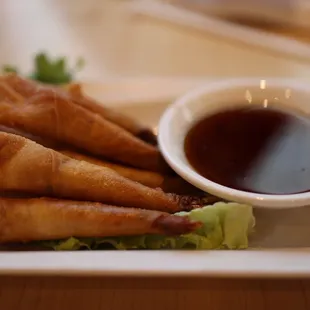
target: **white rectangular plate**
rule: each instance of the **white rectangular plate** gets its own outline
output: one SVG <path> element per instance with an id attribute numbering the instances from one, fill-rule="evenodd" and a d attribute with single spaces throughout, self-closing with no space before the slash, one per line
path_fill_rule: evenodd
<path id="1" fill-rule="evenodd" d="M 256 231 L 250 241 L 251 250 L 241 251 L 116 251 L 70 252 L 0 252 L 0 274 L 38 274 L 81 275 L 102 275 L 161 276 L 173 275 L 235 277 L 310 277 L 310 207 L 291 210 L 255 210 L 257 222 Z M 123 81 L 122 87 L 117 88 L 115 84 L 96 85 L 90 84 L 83 86 L 86 92 L 96 98 L 116 105 L 125 113 L 138 118 L 146 124 L 155 127 L 161 114 L 168 105 L 168 100 L 174 98 L 177 94 L 194 86 L 208 81 L 190 79 L 171 82 L 158 80 L 150 82 L 153 86 L 153 94 L 150 86 L 146 93 L 144 87 L 139 87 L 139 81 Z M 122 93 L 125 97 L 132 93 L 130 104 L 123 102 Z M 145 94 L 149 93 L 149 99 Z"/>

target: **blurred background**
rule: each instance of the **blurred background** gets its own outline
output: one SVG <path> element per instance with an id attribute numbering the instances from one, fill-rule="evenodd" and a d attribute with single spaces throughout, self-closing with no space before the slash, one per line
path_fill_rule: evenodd
<path id="1" fill-rule="evenodd" d="M 102 82 L 113 79 L 133 77 L 137 78 L 152 77 L 220 78 L 242 76 L 253 76 L 263 78 L 274 76 L 306 78 L 310 75 L 310 48 L 309 7 L 309 0 L 301 1 L 276 0 L 272 1 L 202 0 L 174 0 L 170 1 L 148 0 L 137 1 L 125 0 L 0 0 L 0 65 L 14 64 L 23 72 L 31 71 L 34 55 L 42 50 L 53 56 L 66 56 L 70 64 L 74 63 L 80 56 L 85 60 L 85 66 L 78 74 L 79 80 Z"/>

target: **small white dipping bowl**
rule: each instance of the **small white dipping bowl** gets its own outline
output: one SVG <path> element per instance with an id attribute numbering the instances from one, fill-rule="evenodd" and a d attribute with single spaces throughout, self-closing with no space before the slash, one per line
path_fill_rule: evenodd
<path id="1" fill-rule="evenodd" d="M 252 105 L 258 104 L 267 107 L 270 102 L 279 108 L 294 109 L 310 117 L 310 85 L 296 80 L 282 79 L 273 79 L 263 80 L 251 79 L 239 79 L 229 80 L 222 82 L 208 84 L 192 91 L 175 101 L 164 113 L 159 123 L 158 134 L 159 146 L 164 157 L 173 170 L 190 183 L 204 191 L 230 201 L 250 204 L 256 206 L 275 208 L 286 208 L 310 205 L 310 192 L 287 195 L 271 195 L 251 193 L 226 187 L 211 181 L 197 173 L 188 162 L 184 150 L 184 140 L 188 132 L 193 125 L 206 116 L 228 108 Z"/>

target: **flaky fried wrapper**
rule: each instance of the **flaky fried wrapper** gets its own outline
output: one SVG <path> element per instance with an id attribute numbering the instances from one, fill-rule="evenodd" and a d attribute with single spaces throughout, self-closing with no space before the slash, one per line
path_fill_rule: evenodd
<path id="1" fill-rule="evenodd" d="M 128 236 L 154 234 L 167 235 L 178 235 L 188 233 L 197 229 L 200 225 L 198 221 L 193 221 L 188 218 L 157 211 L 144 210 L 137 208 L 128 208 L 118 207 L 91 202 L 63 200 L 46 198 L 34 199 L 17 199 L 0 197 L 0 244 L 35 241 L 65 239 L 73 236 L 78 237 L 97 237 Z"/>
<path id="2" fill-rule="evenodd" d="M 100 156 L 139 168 L 152 171 L 161 172 L 168 172 L 170 169 L 163 159 L 159 151 L 156 147 L 146 143 L 134 136 L 130 133 L 100 116 L 74 104 L 71 100 L 64 96 L 60 95 L 52 90 L 46 90 L 35 95 L 22 103 L 14 103 L 7 101 L 0 102 L 0 124 L 21 129 L 35 135 L 37 135 L 79 148 L 95 155 Z"/>
<path id="3" fill-rule="evenodd" d="M 71 158 L 53 150 L 42 146 L 28 139 L 16 135 L 0 132 L 0 191 L 19 192 L 37 195 L 91 201 L 96 201 L 113 205 L 163 211 L 172 213 L 184 210 L 187 211 L 200 206 L 204 203 L 203 199 L 189 196 L 181 196 L 173 194 L 167 194 L 160 190 L 153 189 L 123 177 L 111 169 Z"/>
<path id="4" fill-rule="evenodd" d="M 156 145 L 157 143 L 157 138 L 151 129 L 144 126 L 139 122 L 115 110 L 105 106 L 83 93 L 81 85 L 76 83 L 65 85 L 62 88 L 55 86 L 43 84 L 23 78 L 15 74 L 8 74 L 0 78 L 0 100 L 1 98 L 1 85 L 3 85 L 3 94 L 5 94 L 11 99 L 19 101 L 23 98 L 29 98 L 38 92 L 44 89 L 52 89 L 60 93 L 64 93 L 65 92 L 74 103 L 88 110 L 100 115 L 111 122 L 114 123 L 138 137 L 146 142 Z"/>

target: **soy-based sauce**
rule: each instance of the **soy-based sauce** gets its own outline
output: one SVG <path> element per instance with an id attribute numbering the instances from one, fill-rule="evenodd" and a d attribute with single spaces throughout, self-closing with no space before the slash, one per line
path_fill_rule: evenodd
<path id="1" fill-rule="evenodd" d="M 189 132 L 186 137 L 184 146 L 186 156 L 189 162 L 198 173 L 212 181 L 231 188 L 250 192 L 268 194 L 291 194 L 305 192 L 310 190 L 310 120 L 306 117 L 291 111 L 285 111 L 268 108 L 257 107 L 255 108 L 242 108 L 225 111 L 208 116 L 197 123 Z"/>

